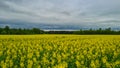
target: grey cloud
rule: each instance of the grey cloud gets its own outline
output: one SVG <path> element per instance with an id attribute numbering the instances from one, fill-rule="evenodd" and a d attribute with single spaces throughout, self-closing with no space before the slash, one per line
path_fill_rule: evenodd
<path id="1" fill-rule="evenodd" d="M 119 9 L 120 3 L 119 5 L 120 1 L 118 0 L 1 0 L 0 3 L 0 19 L 15 19 L 24 21 L 41 23 L 42 22 L 56 24 L 69 24 L 86 25 L 100 25 L 104 23 L 106 24 L 107 22 L 110 26 L 110 23 L 117 24 L 119 24 L 120 12 L 120 7 Z M 61 23 L 62 22 L 64 23 Z"/>
<path id="2" fill-rule="evenodd" d="M 0 10 L 8 10 L 10 7 L 3 2 L 5 1 L 0 1 Z"/>
<path id="3" fill-rule="evenodd" d="M 63 11 L 59 13 L 61 13 L 61 14 L 69 16 L 71 15 L 71 13 L 66 11 Z"/>

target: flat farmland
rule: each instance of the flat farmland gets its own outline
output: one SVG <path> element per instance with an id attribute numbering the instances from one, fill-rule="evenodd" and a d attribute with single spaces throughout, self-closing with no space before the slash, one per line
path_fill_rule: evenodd
<path id="1" fill-rule="evenodd" d="M 47 34 L 49 35 L 0 35 L 0 68 L 120 68 L 120 35 L 51 35 Z"/>

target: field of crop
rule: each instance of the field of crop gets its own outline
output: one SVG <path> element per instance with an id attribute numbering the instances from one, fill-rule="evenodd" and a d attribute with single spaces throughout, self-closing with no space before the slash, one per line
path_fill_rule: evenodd
<path id="1" fill-rule="evenodd" d="M 96 35 L 0 35 L 0 68 L 120 68 L 120 36 L 118 35 Z"/>

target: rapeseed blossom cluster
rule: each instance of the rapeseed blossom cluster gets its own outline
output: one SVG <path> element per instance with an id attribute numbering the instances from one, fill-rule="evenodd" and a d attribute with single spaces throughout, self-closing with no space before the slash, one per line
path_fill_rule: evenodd
<path id="1" fill-rule="evenodd" d="M 91 35 L 93 36 L 87 35 L 19 35 L 12 35 L 10 36 L 6 35 L 2 36 L 1 34 L 0 39 L 0 68 L 120 68 L 120 38 L 119 34 L 118 36 L 108 35 L 110 36 L 104 35 Z"/>

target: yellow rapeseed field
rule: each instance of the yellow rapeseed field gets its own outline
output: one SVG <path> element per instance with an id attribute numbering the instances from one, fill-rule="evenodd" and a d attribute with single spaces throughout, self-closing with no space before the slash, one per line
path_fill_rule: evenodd
<path id="1" fill-rule="evenodd" d="M 0 35 L 0 68 L 120 68 L 120 36 L 118 35 Z"/>

